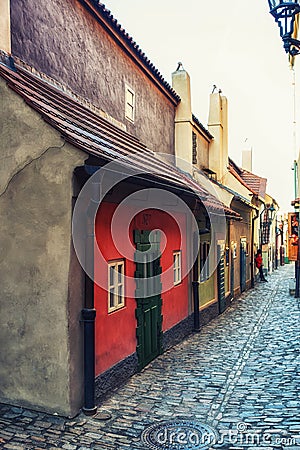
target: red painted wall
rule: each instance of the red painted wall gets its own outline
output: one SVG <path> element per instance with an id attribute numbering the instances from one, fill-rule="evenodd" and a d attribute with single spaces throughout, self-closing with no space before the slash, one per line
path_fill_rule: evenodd
<path id="1" fill-rule="evenodd" d="M 182 250 L 182 272 L 186 272 L 186 226 L 184 214 L 174 213 L 172 218 L 168 213 L 154 209 L 145 210 L 136 214 L 126 226 L 126 219 L 123 221 L 118 219 L 111 224 L 118 205 L 110 203 L 103 202 L 98 211 L 96 223 L 96 237 L 98 248 L 95 252 L 95 307 L 97 311 L 96 322 L 96 376 L 136 351 L 136 321 L 135 314 L 136 302 L 134 298 L 135 287 L 134 276 L 135 269 L 134 256 L 135 246 L 133 242 L 133 229 L 148 230 L 160 229 L 164 234 L 167 240 L 162 238 L 161 248 L 162 252 L 161 262 L 163 291 L 170 287 L 172 288 L 162 293 L 163 332 L 167 330 L 188 316 L 188 280 L 186 276 L 178 286 L 173 286 L 173 251 Z M 125 259 L 125 273 L 127 277 L 125 285 L 125 307 L 108 315 L 108 294 L 105 288 L 108 282 L 108 272 L 106 262 L 117 259 Z"/>

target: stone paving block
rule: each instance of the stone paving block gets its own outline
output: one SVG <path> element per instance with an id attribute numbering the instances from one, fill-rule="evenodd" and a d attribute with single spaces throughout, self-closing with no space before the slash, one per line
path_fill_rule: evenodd
<path id="1" fill-rule="evenodd" d="M 45 428 L 49 428 L 53 425 L 49 422 L 41 421 L 40 420 L 36 420 L 34 424 L 35 427 Z"/>
<path id="2" fill-rule="evenodd" d="M 41 434 L 38 436 L 33 435 L 31 438 L 33 440 L 39 442 L 45 442 L 46 440 L 43 436 L 42 438 L 42 434 Z"/>
<path id="3" fill-rule="evenodd" d="M 40 443 L 38 447 L 36 446 L 35 445 L 34 450 L 43 450 L 49 446 L 45 443 L 41 444 Z"/>
<path id="4" fill-rule="evenodd" d="M 54 429 L 50 428 L 52 429 L 48 429 L 42 434 L 45 436 L 49 436 L 53 438 L 56 438 L 62 434 L 62 432 L 58 430 Z"/>
<path id="5" fill-rule="evenodd" d="M 13 450 L 25 450 L 25 447 L 21 444 L 12 444 L 8 443 L 3 446 L 4 449 Z"/>
<path id="6" fill-rule="evenodd" d="M 102 434 L 94 433 L 88 432 L 90 433 L 86 433 L 85 436 L 94 440 L 99 440 L 101 439 L 103 435 Z M 114 435 L 117 436 L 119 435 Z"/>
<path id="7" fill-rule="evenodd" d="M 21 440 L 25 440 L 29 438 L 29 434 L 16 433 L 14 436 L 14 438 Z"/>
<path id="8" fill-rule="evenodd" d="M 288 450 L 299 450 L 300 446 L 300 444 L 296 446 L 293 445 L 293 446 L 284 447 Z"/>
<path id="9" fill-rule="evenodd" d="M 10 432 L 6 430 L 1 430 L 1 427 L 0 429 L 0 436 L 7 439 L 11 438 L 14 434 L 13 432 Z"/>
<path id="10" fill-rule="evenodd" d="M 38 413 L 28 410 L 24 410 L 22 414 L 22 416 L 32 418 L 36 418 L 40 415 Z"/>
<path id="11" fill-rule="evenodd" d="M 257 447 L 248 447 L 248 450 L 274 450 L 274 447 L 266 446 L 261 446 Z"/>

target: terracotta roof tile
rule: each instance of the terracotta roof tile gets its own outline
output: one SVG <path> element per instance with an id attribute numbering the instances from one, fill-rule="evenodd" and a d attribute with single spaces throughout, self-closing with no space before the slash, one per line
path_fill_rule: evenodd
<path id="1" fill-rule="evenodd" d="M 265 197 L 267 180 L 268 179 L 260 177 L 252 173 L 245 170 L 243 170 L 241 177 L 250 188 L 261 197 L 263 198 Z"/>
<path id="2" fill-rule="evenodd" d="M 233 160 L 229 158 L 229 171 L 246 187 L 255 195 L 259 196 L 263 198 L 265 197 L 266 189 L 267 179 L 254 174 L 253 173 L 239 167 L 235 164 Z"/>
<path id="3" fill-rule="evenodd" d="M 181 190 L 198 195 L 204 205 L 217 214 L 225 213 L 228 217 L 239 219 L 239 214 L 224 205 L 186 173 L 181 171 L 176 167 L 162 160 L 152 151 L 147 148 L 139 139 L 120 129 L 103 118 L 87 105 L 85 101 L 82 103 L 77 96 L 73 96 L 61 87 L 52 85 L 52 80 L 43 74 L 35 74 L 18 65 L 17 71 L 13 71 L 4 64 L 0 63 L 0 74 L 6 81 L 9 87 L 22 97 L 24 101 L 38 112 L 44 120 L 60 132 L 64 139 L 73 145 L 87 153 L 98 157 L 104 162 L 126 159 L 130 159 L 131 164 L 145 173 L 162 182 Z"/>

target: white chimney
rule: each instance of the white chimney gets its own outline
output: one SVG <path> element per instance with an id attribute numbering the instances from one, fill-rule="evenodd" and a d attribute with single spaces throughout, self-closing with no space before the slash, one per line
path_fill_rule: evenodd
<path id="1" fill-rule="evenodd" d="M 183 69 L 181 64 L 179 64 L 178 68 L 172 75 L 172 86 L 181 99 L 176 109 L 175 120 L 175 156 L 187 162 L 186 167 L 190 167 L 192 171 L 192 128 L 191 124 L 192 118 L 191 95 L 190 78 L 189 74 Z"/>
<path id="2" fill-rule="evenodd" d="M 219 93 L 212 93 L 210 96 L 210 103 L 208 127 L 209 132 L 213 135 L 214 138 L 210 144 L 209 149 L 209 168 L 216 173 L 217 179 L 218 181 L 222 181 L 227 171 L 228 163 L 228 111 L 227 98 Z"/>
<path id="3" fill-rule="evenodd" d="M 0 0 L 0 50 L 10 54 L 11 52 L 11 44 L 10 21 L 10 0 Z"/>
<path id="4" fill-rule="evenodd" d="M 243 150 L 242 153 L 242 168 L 250 172 L 252 172 L 252 148 L 249 150 Z"/>

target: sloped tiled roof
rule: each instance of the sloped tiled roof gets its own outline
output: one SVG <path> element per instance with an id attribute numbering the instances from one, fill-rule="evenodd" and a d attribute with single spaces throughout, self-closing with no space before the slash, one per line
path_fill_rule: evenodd
<path id="1" fill-rule="evenodd" d="M 199 196 L 205 207 L 218 214 L 225 214 L 229 217 L 239 219 L 240 215 L 224 205 L 186 173 L 181 171 L 176 167 L 163 161 L 152 151 L 147 148 L 139 139 L 120 129 L 98 115 L 96 111 L 84 101 L 82 103 L 77 96 L 73 96 L 58 86 L 52 85 L 52 80 L 41 74 L 33 73 L 18 64 L 16 72 L 0 62 L 0 76 L 5 79 L 9 87 L 23 98 L 26 103 L 40 114 L 43 118 L 47 122 L 59 132 L 66 141 L 85 152 L 99 158 L 105 162 L 126 160 L 128 165 L 128 158 L 132 165 L 164 183 L 174 187 Z"/>
<path id="2" fill-rule="evenodd" d="M 266 190 L 267 179 L 265 178 L 260 177 L 252 173 L 245 170 L 243 170 L 242 177 L 242 178 L 251 189 L 257 193 L 260 197 L 264 198 Z"/>
<path id="3" fill-rule="evenodd" d="M 229 158 L 229 171 L 246 187 L 255 195 L 259 196 L 263 198 L 265 197 L 266 189 L 267 179 L 254 174 L 253 173 L 239 167 L 235 164 L 233 160 Z"/>

